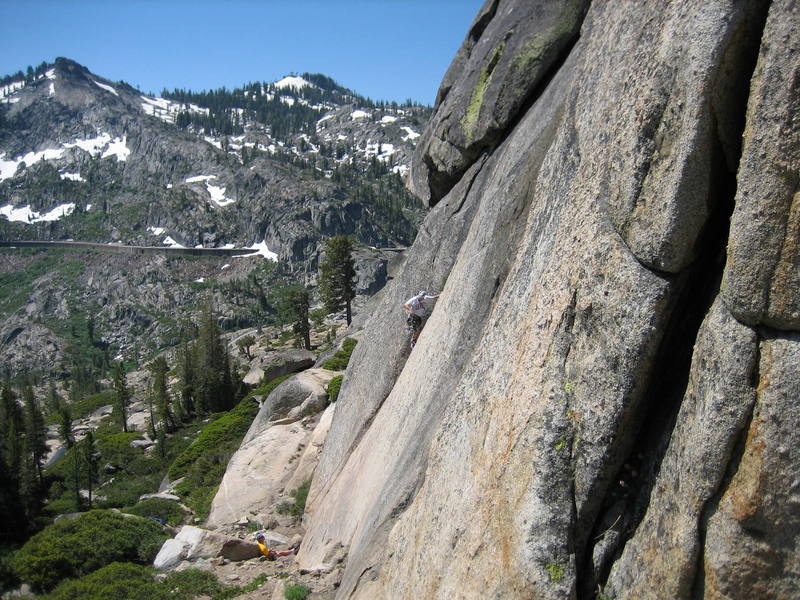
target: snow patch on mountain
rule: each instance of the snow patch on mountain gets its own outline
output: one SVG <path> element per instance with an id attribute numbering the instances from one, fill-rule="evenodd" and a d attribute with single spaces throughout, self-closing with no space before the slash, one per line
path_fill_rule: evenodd
<path id="1" fill-rule="evenodd" d="M 103 153 L 102 158 L 106 158 L 114 156 L 120 161 L 126 161 L 130 154 L 130 150 L 127 146 L 127 137 L 125 136 L 122 138 L 116 138 L 111 141 L 106 151 Z"/>
<path id="2" fill-rule="evenodd" d="M 266 240 L 263 241 L 243 250 L 251 250 L 252 252 L 240 255 L 234 255 L 233 258 L 248 257 L 252 257 L 260 255 L 269 260 L 276 262 L 278 261 L 278 255 L 274 252 L 270 251 L 266 243 Z"/>
<path id="3" fill-rule="evenodd" d="M 5 98 L 25 87 L 25 81 L 19 81 L 17 82 L 13 82 L 4 86 L 0 86 L 0 98 Z"/>
<path id="4" fill-rule="evenodd" d="M 185 180 L 186 183 L 199 183 L 206 182 L 217 177 L 216 175 L 199 175 L 197 176 L 190 177 Z"/>
<path id="5" fill-rule="evenodd" d="M 0 181 L 13 177 L 22 163 L 28 166 L 34 165 L 41 160 L 53 160 L 60 159 L 66 150 L 77 147 L 87 152 L 94 158 L 102 151 L 106 150 L 100 158 L 106 158 L 114 156 L 121 161 L 125 161 L 130 154 L 126 137 L 112 139 L 108 133 L 103 133 L 94 138 L 79 139 L 72 143 L 63 143 L 62 148 L 28 152 L 24 155 L 11 160 L 5 160 L 5 153 L 0 154 Z"/>
<path id="6" fill-rule="evenodd" d="M 212 201 L 220 207 L 224 207 L 229 205 L 235 202 L 235 200 L 230 198 L 225 197 L 225 187 L 214 186 L 207 182 L 206 185 Z"/>
<path id="7" fill-rule="evenodd" d="M 400 128 L 408 134 L 404 137 L 404 141 L 414 140 L 414 139 L 418 138 L 422 134 L 417 133 L 410 128 L 410 127 L 405 126 Z"/>
<path id="8" fill-rule="evenodd" d="M 176 241 L 170 236 L 166 236 L 162 241 L 162 245 L 163 244 L 170 247 L 179 248 L 184 248 L 186 247 Z"/>
<path id="9" fill-rule="evenodd" d="M 15 207 L 10 204 L 0 207 L 0 215 L 4 216 L 10 221 L 30 224 L 38 222 L 50 222 L 59 220 L 63 217 L 72 214 L 75 208 L 75 203 L 66 203 L 56 207 L 45 213 L 40 213 L 32 210 L 29 204 L 23 207 Z"/>
<path id="10" fill-rule="evenodd" d="M 78 173 L 71 173 L 66 172 L 58 174 L 62 180 L 69 180 L 79 182 L 85 181 L 82 176 Z"/>
<path id="11" fill-rule="evenodd" d="M 141 94 L 140 98 L 145 101 L 141 105 L 143 111 L 148 115 L 153 116 L 171 124 L 176 122 L 177 115 L 181 112 L 187 112 L 208 115 L 209 109 L 192 104 L 183 104 L 163 98 L 159 97 L 152 98 Z"/>
<path id="12" fill-rule="evenodd" d="M 210 181 L 218 177 L 215 175 L 200 175 L 196 176 L 190 177 L 185 180 L 186 183 L 205 183 L 211 200 L 219 207 L 225 207 L 235 202 L 235 200 L 230 198 L 225 197 L 225 187 L 217 186 L 211 184 Z"/>
<path id="13" fill-rule="evenodd" d="M 117 91 L 111 86 L 104 84 L 97 82 L 99 81 L 92 80 L 96 85 L 118 97 L 119 97 L 119 95 Z"/>
<path id="14" fill-rule="evenodd" d="M 313 87 L 317 87 L 317 86 L 301 77 L 295 76 L 288 76 L 272 84 L 278 89 L 293 88 L 298 90 L 308 86 Z"/>

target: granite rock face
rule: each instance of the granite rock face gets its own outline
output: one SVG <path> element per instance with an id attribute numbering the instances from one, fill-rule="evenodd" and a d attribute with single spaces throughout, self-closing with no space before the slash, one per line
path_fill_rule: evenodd
<path id="1" fill-rule="evenodd" d="M 413 187 L 432 207 L 400 272 L 383 290 L 351 359 L 306 507 L 307 533 L 298 558 L 302 566 L 319 564 L 340 546 L 349 554 L 337 598 L 594 598 L 599 592 L 614 598 L 781 598 L 798 596 L 797 445 L 798 394 L 796 308 L 800 292 L 794 205 L 797 181 L 798 6 L 793 2 L 736 2 L 548 3 L 487 1 L 443 82 L 434 115 L 417 151 Z M 422 287 L 442 294 L 413 351 L 409 350 L 401 303 Z M 514 39 L 549 39 L 540 46 L 542 70 L 526 72 L 527 89 L 515 105 L 500 90 L 521 89 L 512 66 L 525 45 Z M 480 111 L 467 113 L 478 84 L 484 87 Z M 553 38 L 564 15 L 573 15 L 567 36 Z M 495 70 L 481 82 L 480 71 L 486 56 Z"/>

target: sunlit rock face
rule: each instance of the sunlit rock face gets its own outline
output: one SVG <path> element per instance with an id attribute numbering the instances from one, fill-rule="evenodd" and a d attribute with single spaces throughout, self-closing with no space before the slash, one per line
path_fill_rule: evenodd
<path id="1" fill-rule="evenodd" d="M 498 0 L 485 3 L 443 83 L 435 112 L 418 148 L 411 174 L 415 191 L 433 206 L 401 271 L 387 286 L 352 358 L 308 500 L 301 565 L 319 564 L 343 545 L 349 554 L 338 598 L 592 598 L 599 591 L 613 598 L 778 598 L 798 596 L 798 488 L 798 282 L 797 174 L 800 167 L 798 10 L 793 2 L 649 2 L 537 3 Z M 414 350 L 409 351 L 400 304 L 422 287 L 442 294 Z M 519 81 L 517 65 L 540 65 Z M 540 58 L 522 52 L 539 47 Z"/>

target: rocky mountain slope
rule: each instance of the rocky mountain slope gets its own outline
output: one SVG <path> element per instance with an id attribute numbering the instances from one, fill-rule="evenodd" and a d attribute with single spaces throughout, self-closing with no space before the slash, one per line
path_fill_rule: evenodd
<path id="1" fill-rule="evenodd" d="M 331 235 L 352 234 L 358 242 L 359 293 L 372 294 L 384 284 L 391 254 L 371 247 L 403 247 L 411 242 L 424 209 L 402 184 L 416 142 L 431 110 L 426 107 L 372 102 L 320 75 L 291 76 L 274 83 L 251 84 L 239 90 L 204 93 L 176 91 L 163 98 L 146 95 L 126 84 L 106 80 L 71 60 L 60 58 L 29 73 L 3 78 L 0 94 L 0 240 L 74 240 L 172 247 L 255 248 L 262 253 L 255 258 L 223 257 L 205 259 L 70 252 L 1 250 L 0 257 L 0 356 L 7 372 L 36 371 L 67 373 L 79 346 L 99 346 L 125 358 L 145 357 L 175 342 L 204 301 L 211 296 L 227 328 L 261 325 L 275 312 L 274 289 L 290 280 L 313 286 L 322 242 Z M 94 340 L 81 340 L 90 321 L 97 332 Z"/>
<path id="2" fill-rule="evenodd" d="M 77 239 L 88 241 L 216 247 L 265 243 L 281 260 L 304 261 L 315 258 L 320 237 L 352 233 L 365 243 L 376 246 L 404 245 L 413 239 L 414 204 L 399 182 L 430 109 L 412 106 L 376 105 L 321 76 L 310 76 L 326 88 L 296 76 L 271 84 L 260 84 L 259 107 L 271 109 L 266 115 L 247 108 L 248 93 L 195 94 L 210 106 L 147 96 L 123 83 L 109 82 L 68 59 L 58 58 L 53 65 L 43 65 L 40 75 L 0 87 L 0 209 L 9 221 L 2 229 L 4 239 Z M 228 101 L 222 108 L 216 106 L 221 95 Z M 192 122 L 198 114 L 208 121 Z"/>
<path id="3" fill-rule="evenodd" d="M 793 1 L 719 3 L 486 0 L 443 82 L 433 117 L 416 150 L 411 176 L 416 193 L 432 206 L 400 274 L 386 286 L 352 358 L 307 503 L 307 532 L 298 560 L 311 570 L 347 549 L 347 563 L 337 598 L 787 598 L 800 596 L 797 423 L 800 416 L 797 173 L 800 166 L 798 107 L 800 12 Z M 414 350 L 409 353 L 400 304 L 420 286 L 443 293 Z"/>

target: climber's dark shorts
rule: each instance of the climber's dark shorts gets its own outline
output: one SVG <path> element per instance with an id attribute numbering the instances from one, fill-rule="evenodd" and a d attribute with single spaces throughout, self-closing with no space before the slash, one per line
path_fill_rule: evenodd
<path id="1" fill-rule="evenodd" d="M 423 321 L 422 318 L 414 314 L 410 314 L 407 319 L 407 324 L 409 328 L 413 331 L 418 331 L 422 326 Z"/>

